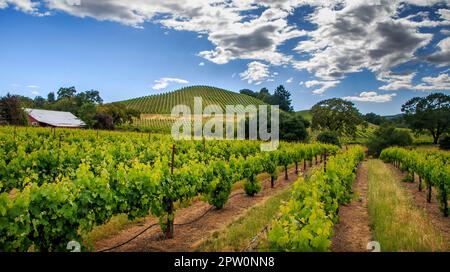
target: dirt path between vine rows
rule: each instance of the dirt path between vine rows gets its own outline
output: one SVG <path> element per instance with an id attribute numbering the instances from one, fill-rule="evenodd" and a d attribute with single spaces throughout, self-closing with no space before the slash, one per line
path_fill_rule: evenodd
<path id="1" fill-rule="evenodd" d="M 358 168 L 356 180 L 354 181 L 352 189 L 357 194 L 356 199 L 352 200 L 352 202 L 346 205 L 340 205 L 339 210 L 339 222 L 334 227 L 334 235 L 332 238 L 332 244 L 331 248 L 333 252 L 360 252 L 369 251 L 366 249 L 368 242 L 372 241 L 372 236 L 370 226 L 370 218 L 368 213 L 367 202 L 368 180 L 368 169 L 365 161 Z"/>
<path id="2" fill-rule="evenodd" d="M 174 238 L 169 240 L 165 240 L 162 235 L 159 224 L 150 229 L 132 241 L 112 251 L 129 251 L 136 252 L 159 251 L 192 251 L 202 241 L 207 238 L 214 232 L 222 228 L 235 220 L 245 213 L 248 209 L 280 191 L 294 182 L 297 178 L 294 167 L 288 170 L 289 175 L 289 179 L 285 180 L 283 170 L 280 174 L 275 184 L 274 188 L 270 188 L 270 177 L 261 181 L 262 189 L 257 195 L 250 197 L 245 194 L 243 189 L 237 189 L 232 192 L 228 201 L 222 210 L 217 210 L 213 209 L 207 212 L 212 207 L 208 203 L 201 201 L 195 201 L 189 206 L 176 211 L 174 231 Z M 96 251 L 112 247 L 124 242 L 133 237 L 150 225 L 158 222 L 158 218 L 150 216 L 138 225 L 134 225 L 119 232 L 118 234 L 96 242 L 94 246 Z M 177 226 L 176 224 L 183 224 L 187 222 L 193 222 L 189 224 Z M 197 222 L 194 220 L 200 218 Z"/>
<path id="3" fill-rule="evenodd" d="M 428 218 L 432 223 L 441 233 L 445 240 L 450 243 L 450 217 L 444 217 L 442 212 L 439 207 L 439 203 L 437 199 L 437 193 L 435 189 L 436 188 L 432 188 L 432 194 L 431 203 L 427 203 L 427 191 L 426 186 L 424 181 L 422 179 L 422 191 L 418 190 L 419 179 L 417 175 L 415 175 L 415 182 L 405 182 L 401 181 L 405 178 L 406 174 L 403 173 L 397 168 L 391 164 L 386 164 L 388 168 L 395 173 L 399 177 L 398 179 L 401 183 L 402 187 L 412 199 L 412 202 L 419 208 L 424 211 Z"/>

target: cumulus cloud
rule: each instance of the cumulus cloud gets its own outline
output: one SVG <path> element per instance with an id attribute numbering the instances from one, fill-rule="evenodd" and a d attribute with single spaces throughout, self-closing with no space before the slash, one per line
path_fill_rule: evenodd
<path id="1" fill-rule="evenodd" d="M 292 77 L 288 79 L 287 78 L 286 83 L 288 83 L 289 84 L 293 82 L 293 77 Z"/>
<path id="2" fill-rule="evenodd" d="M 448 37 L 438 42 L 437 47 L 441 49 L 427 57 L 427 60 L 433 63 L 435 63 L 439 65 L 439 66 L 443 66 L 450 65 L 450 37 Z"/>
<path id="3" fill-rule="evenodd" d="M 381 81 L 386 82 L 387 84 L 380 87 L 379 89 L 382 90 L 387 90 L 391 91 L 398 90 L 404 88 L 411 88 L 412 84 L 412 81 L 416 75 L 416 73 L 399 73 L 387 72 L 383 72 L 378 75 L 377 79 Z"/>
<path id="4" fill-rule="evenodd" d="M 204 62 L 200 62 L 199 65 L 200 66 L 205 66 L 205 63 Z"/>
<path id="5" fill-rule="evenodd" d="M 386 94 L 378 94 L 377 92 L 371 91 L 367 91 L 369 92 L 362 92 L 357 96 L 350 96 L 344 97 L 342 98 L 350 101 L 363 102 L 383 103 L 387 102 L 392 101 L 392 98 L 396 96 L 396 93 Z"/>
<path id="6" fill-rule="evenodd" d="M 386 89 L 393 90 L 398 87 L 404 86 L 403 82 L 408 79 L 391 73 L 392 68 L 416 59 L 416 51 L 430 43 L 433 35 L 429 33 L 423 33 L 419 32 L 419 27 L 432 27 L 450 24 L 449 20 L 437 21 L 431 21 L 425 12 L 409 17 L 401 18 L 397 15 L 403 6 L 402 2 L 423 6 L 434 4 L 441 1 L 393 1 L 381 0 L 376 2 L 362 1 L 346 1 L 342 9 L 332 9 L 328 7 L 317 8 L 311 17 L 311 21 L 317 25 L 317 29 L 308 33 L 309 39 L 300 42 L 295 49 L 299 54 L 308 54 L 310 58 L 300 61 L 293 61 L 294 67 L 300 70 L 306 69 L 320 79 L 330 81 L 341 80 L 346 74 L 368 70 L 374 72 L 377 77 L 389 83 Z M 439 55 L 434 59 L 441 62 L 443 56 Z"/>
<path id="7" fill-rule="evenodd" d="M 37 14 L 37 8 L 40 4 L 38 2 L 34 2 L 30 0 L 0 0 L 0 9 L 7 8 L 5 7 L 11 6 L 15 8 L 17 10 L 19 10 L 24 12 Z"/>
<path id="8" fill-rule="evenodd" d="M 413 89 L 427 91 L 450 91 L 450 78 L 449 74 L 445 73 L 441 73 L 441 74 L 435 77 L 426 77 L 422 78 L 422 83 L 413 87 Z"/>
<path id="9" fill-rule="evenodd" d="M 336 81 L 326 81 L 310 80 L 312 81 L 301 82 L 300 85 L 304 85 L 308 88 L 317 87 L 315 86 L 320 86 L 320 88 L 317 88 L 312 91 L 313 94 L 322 94 L 328 89 L 336 86 L 340 81 L 334 80 Z"/>
<path id="10" fill-rule="evenodd" d="M 43 14 L 38 12 L 64 12 L 81 18 L 90 17 L 102 21 L 111 21 L 138 28 L 143 27 L 146 22 L 161 24 L 164 29 L 195 32 L 198 38 L 206 38 L 211 42 L 212 48 L 198 52 L 198 56 L 217 64 L 225 64 L 233 60 L 242 59 L 274 66 L 284 66 L 291 65 L 297 69 L 310 71 L 319 81 L 326 82 L 314 92 L 321 93 L 334 86 L 348 74 L 368 70 L 387 83 L 386 89 L 393 90 L 398 87 L 402 87 L 407 79 L 391 73 L 393 68 L 417 58 L 416 53 L 418 49 L 428 45 L 434 35 L 421 29 L 426 27 L 449 26 L 450 9 L 441 4 L 433 17 L 429 15 L 434 11 L 424 11 L 401 17 L 401 13 L 409 4 L 423 7 L 447 2 L 443 0 L 309 0 L 235 0 L 224 1 L 214 0 L 126 0 L 47 0 L 43 1 L 21 0 L 0 0 L 0 9 L 10 6 L 28 13 Z M 444 39 L 438 44 L 437 51 L 426 58 L 431 63 L 442 66 L 449 64 L 448 41 Z M 313 7 L 313 13 L 302 18 L 317 26 L 312 30 L 301 29 L 301 25 L 291 20 L 297 8 L 307 5 Z M 292 53 L 280 50 L 280 46 L 297 37 L 304 37 Z"/>
<path id="11" fill-rule="evenodd" d="M 268 65 L 260 62 L 255 61 L 251 62 L 247 65 L 247 70 L 239 74 L 242 80 L 246 80 L 250 84 L 255 83 L 253 84 L 257 85 L 261 84 L 263 80 L 269 79 L 274 76 L 272 75 L 270 71 Z"/>
<path id="12" fill-rule="evenodd" d="M 158 90 L 163 89 L 169 86 L 170 83 L 184 84 L 188 84 L 189 82 L 189 81 L 182 79 L 175 78 L 171 78 L 165 77 L 154 81 L 154 85 L 151 87 L 155 90 Z"/>

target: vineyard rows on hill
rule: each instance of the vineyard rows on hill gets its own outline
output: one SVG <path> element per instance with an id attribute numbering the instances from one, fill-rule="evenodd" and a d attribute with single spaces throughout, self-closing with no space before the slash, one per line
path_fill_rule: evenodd
<path id="1" fill-rule="evenodd" d="M 204 107 L 208 105 L 219 105 L 223 111 L 226 105 L 241 105 L 245 106 L 250 105 L 264 105 L 265 103 L 255 98 L 242 94 L 236 93 L 218 88 L 206 86 L 193 86 L 191 87 L 186 87 L 176 91 L 160 94 L 137 98 L 120 102 L 124 104 L 128 107 L 136 110 L 144 114 L 170 114 L 174 106 L 179 105 L 185 105 L 190 107 L 191 111 L 194 112 L 194 97 L 202 97 L 203 99 L 202 103 Z"/>

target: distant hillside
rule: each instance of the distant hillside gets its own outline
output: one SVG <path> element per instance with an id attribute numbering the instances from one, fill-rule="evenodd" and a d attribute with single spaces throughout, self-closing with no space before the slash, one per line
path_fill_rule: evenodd
<path id="1" fill-rule="evenodd" d="M 305 120 L 311 121 L 312 119 L 312 115 L 310 110 L 303 110 L 296 112 L 301 115 Z"/>
<path id="2" fill-rule="evenodd" d="M 177 105 L 188 105 L 193 111 L 194 97 L 202 97 L 203 101 L 203 107 L 214 104 L 219 106 L 224 110 L 226 105 L 241 105 L 245 106 L 250 105 L 261 105 L 265 103 L 258 99 L 246 95 L 233 92 L 218 88 L 206 86 L 191 86 L 171 92 L 143 97 L 128 100 L 119 102 L 124 104 L 128 107 L 139 111 L 144 114 L 170 114 L 173 107 Z"/>

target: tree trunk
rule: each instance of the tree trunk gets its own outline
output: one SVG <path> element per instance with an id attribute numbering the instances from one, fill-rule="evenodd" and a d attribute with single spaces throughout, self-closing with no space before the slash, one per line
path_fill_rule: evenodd
<path id="1" fill-rule="evenodd" d="M 443 209 L 444 217 L 448 217 L 448 205 L 447 194 L 446 190 L 441 190 L 441 195 L 442 199 Z"/>
<path id="2" fill-rule="evenodd" d="M 170 202 L 169 207 L 169 209 L 167 217 L 165 235 L 165 239 L 172 239 L 174 236 L 174 222 L 173 217 L 174 219 L 173 212 L 174 208 L 173 206 L 173 202 Z"/>

